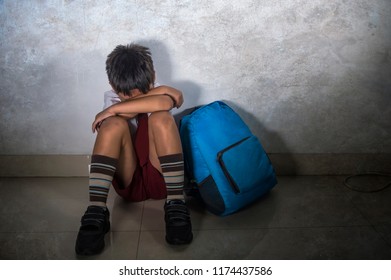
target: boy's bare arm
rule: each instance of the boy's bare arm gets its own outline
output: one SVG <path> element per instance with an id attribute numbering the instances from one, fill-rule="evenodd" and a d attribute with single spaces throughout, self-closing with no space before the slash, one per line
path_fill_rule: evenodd
<path id="1" fill-rule="evenodd" d="M 159 86 L 152 89 L 145 95 L 141 95 L 137 97 L 141 98 L 146 96 L 159 95 L 169 95 L 173 100 L 175 104 L 174 103 L 174 107 L 178 108 L 182 105 L 184 101 L 182 92 L 179 90 L 172 87 L 163 85 L 164 86 Z"/>
<path id="2" fill-rule="evenodd" d="M 136 96 L 129 98 L 131 99 L 142 98 L 148 96 L 163 95 L 167 95 L 171 97 L 174 102 L 174 107 L 178 108 L 181 107 L 184 101 L 182 92 L 179 90 L 172 87 L 166 86 L 159 86 L 154 88 L 153 88 L 146 94 L 140 94 Z M 132 118 L 136 115 L 134 114 L 126 114 L 124 113 L 120 115 L 126 118 Z"/>
<path id="3" fill-rule="evenodd" d="M 175 105 L 175 99 L 170 95 L 166 93 L 160 93 L 156 92 L 150 95 L 148 93 L 137 98 L 132 98 L 115 104 L 111 106 L 97 114 L 94 121 L 92 125 L 92 131 L 95 132 L 99 127 L 101 122 L 107 118 L 113 116 L 124 116 L 130 118 L 135 116 L 140 113 L 150 113 L 160 111 L 170 111 Z"/>

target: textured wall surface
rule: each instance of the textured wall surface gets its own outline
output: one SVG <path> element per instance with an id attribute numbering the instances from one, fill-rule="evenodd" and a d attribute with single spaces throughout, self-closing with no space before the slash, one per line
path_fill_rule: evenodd
<path id="1" fill-rule="evenodd" d="M 109 89 L 104 69 L 105 57 L 118 43 L 139 42 L 149 46 L 153 53 L 159 83 L 173 85 L 184 91 L 186 100 L 183 109 L 220 99 L 225 100 L 235 108 L 259 137 L 269 153 L 391 153 L 391 0 L 295 0 L 191 1 L 165 0 L 161 1 L 141 0 L 136 1 L 78 0 L 29 1 L 0 0 L 0 155 L 57 154 L 90 154 L 94 138 L 89 127 L 96 113 L 102 108 L 104 91 Z"/>

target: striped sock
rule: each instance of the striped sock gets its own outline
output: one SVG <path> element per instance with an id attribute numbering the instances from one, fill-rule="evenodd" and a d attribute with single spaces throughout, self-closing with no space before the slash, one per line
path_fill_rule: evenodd
<path id="1" fill-rule="evenodd" d="M 89 191 L 90 201 L 92 205 L 101 205 L 101 206 L 106 204 L 109 191 L 113 178 L 118 163 L 117 159 L 104 156 L 100 155 L 92 155 L 91 161 L 89 181 Z"/>
<path id="2" fill-rule="evenodd" d="M 166 184 L 167 192 L 167 201 L 174 200 L 174 199 L 185 200 L 184 197 L 183 187 L 184 185 L 184 165 L 183 156 L 180 152 L 180 154 L 175 154 L 159 157 L 160 162 L 164 179 Z"/>

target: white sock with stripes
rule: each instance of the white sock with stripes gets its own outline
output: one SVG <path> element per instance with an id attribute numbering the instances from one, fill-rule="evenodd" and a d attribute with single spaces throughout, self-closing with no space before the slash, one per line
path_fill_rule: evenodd
<path id="1" fill-rule="evenodd" d="M 174 200 L 174 199 L 185 200 L 184 195 L 183 189 L 184 183 L 184 165 L 183 156 L 180 152 L 180 154 L 176 154 L 159 157 L 160 162 L 167 190 L 167 201 Z"/>
<path id="2" fill-rule="evenodd" d="M 89 191 L 90 201 L 91 205 L 106 206 L 107 199 L 110 187 L 112 183 L 113 177 L 117 167 L 118 161 L 117 159 L 99 155 L 92 155 L 91 162 L 89 181 Z"/>

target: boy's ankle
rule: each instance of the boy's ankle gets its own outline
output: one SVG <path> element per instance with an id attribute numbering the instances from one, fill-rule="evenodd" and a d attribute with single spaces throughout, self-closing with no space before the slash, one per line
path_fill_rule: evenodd
<path id="1" fill-rule="evenodd" d="M 107 204 L 104 202 L 96 201 L 92 201 L 91 203 L 90 201 L 90 206 L 97 206 L 107 208 Z"/>

